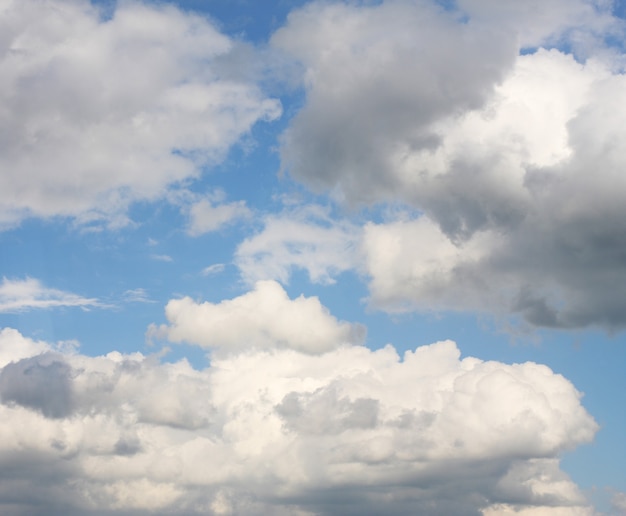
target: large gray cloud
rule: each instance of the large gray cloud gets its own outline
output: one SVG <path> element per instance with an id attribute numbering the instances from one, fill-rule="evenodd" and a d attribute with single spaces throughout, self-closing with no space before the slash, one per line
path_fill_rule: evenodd
<path id="1" fill-rule="evenodd" d="M 297 115 L 285 135 L 282 150 L 283 164 L 293 176 L 318 189 L 339 186 L 348 199 L 355 201 L 370 201 L 398 195 L 397 180 L 389 158 L 399 147 L 426 148 L 437 146 L 438 140 L 429 125 L 439 118 L 481 105 L 514 61 L 516 49 L 514 36 L 498 29 L 497 25 L 488 26 L 463 23 L 459 13 L 446 11 L 430 2 L 391 1 L 371 6 L 341 3 L 312 3 L 290 14 L 287 26 L 273 34 L 272 43 L 303 61 L 307 68 L 304 79 L 307 90 L 307 103 Z"/>
<path id="2" fill-rule="evenodd" d="M 362 346 L 339 345 L 317 356 L 284 347 L 283 342 L 257 350 L 241 345 L 234 353 L 213 358 L 210 368 L 195 370 L 185 360 L 169 364 L 140 354 L 91 357 L 25 338 L 13 329 L 0 331 L 0 438 L 0 512 L 7 515 L 135 515 L 161 513 L 187 515 L 405 514 L 409 513 L 462 515 L 501 514 L 524 509 L 531 514 L 593 514 L 580 490 L 559 468 L 560 454 L 592 439 L 598 427 L 580 404 L 580 395 L 568 380 L 535 362 L 512 365 L 461 357 L 457 346 L 450 340 L 420 347 L 400 357 L 391 345 L 374 352 Z"/>
<path id="3" fill-rule="evenodd" d="M 371 278 L 372 302 L 385 310 L 438 309 L 481 310 L 518 315 L 531 325 L 572 328 L 597 325 L 612 330 L 626 325 L 624 277 L 626 198 L 622 171 L 626 165 L 625 78 L 620 68 L 623 58 L 618 48 L 605 47 L 601 35 L 623 36 L 623 25 L 610 15 L 609 6 L 582 0 L 574 2 L 550 1 L 537 10 L 529 3 L 496 3 L 482 0 L 458 2 L 458 10 L 443 10 L 431 2 L 388 1 L 374 4 L 314 3 L 292 14 L 286 26 L 275 34 L 273 43 L 296 56 L 305 66 L 306 103 L 283 136 L 282 164 L 294 177 L 317 189 L 325 189 L 349 203 L 376 203 L 399 199 L 422 214 L 422 222 L 407 222 L 407 218 L 366 226 L 363 244 L 365 271 Z M 558 50 L 536 49 L 527 55 L 517 55 L 521 46 L 531 48 L 543 45 L 576 48 L 576 57 Z"/>

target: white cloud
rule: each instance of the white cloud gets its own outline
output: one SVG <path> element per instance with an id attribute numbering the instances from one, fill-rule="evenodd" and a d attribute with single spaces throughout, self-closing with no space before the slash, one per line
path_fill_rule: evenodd
<path id="1" fill-rule="evenodd" d="M 71 216 L 83 223 L 105 221 L 110 224 L 123 223 L 126 209 L 133 201 L 163 198 L 169 185 L 200 176 L 201 167 L 219 162 L 230 147 L 259 120 L 273 120 L 281 114 L 278 101 L 266 98 L 253 83 L 232 78 L 215 63 L 230 52 L 234 44 L 204 19 L 169 6 L 134 2 L 119 2 L 110 20 L 102 21 L 96 8 L 86 0 L 41 2 L 33 0 L 11 0 L 3 7 L 2 26 L 4 51 L 0 64 L 0 106 L 0 168 L 13 171 L 0 177 L 0 224 L 14 224 L 26 217 Z"/>
<path id="2" fill-rule="evenodd" d="M 87 310 L 91 307 L 100 307 L 105 306 L 95 298 L 85 298 L 76 294 L 52 288 L 45 287 L 39 280 L 28 277 L 22 280 L 14 279 L 8 279 L 4 277 L 0 286 L 0 312 L 18 312 L 33 309 L 44 309 L 60 307 L 80 307 Z"/>
<path id="3" fill-rule="evenodd" d="M 485 297 L 491 294 L 491 290 L 482 285 L 483 278 L 474 276 L 473 270 L 477 261 L 485 256 L 486 237 L 455 245 L 427 216 L 419 219 L 378 224 L 367 224 L 364 229 L 362 246 L 367 272 L 371 279 L 369 286 L 373 303 L 390 311 L 399 311 L 416 308 L 424 311 L 451 308 L 461 309 L 475 305 L 476 291 L 484 295 L 482 302 L 488 301 Z M 489 302 L 491 309 L 495 303 Z"/>
<path id="4" fill-rule="evenodd" d="M 510 365 L 461 357 L 455 344 L 448 341 L 418 348 L 401 359 L 391 345 L 376 352 L 360 346 L 336 347 L 321 355 L 304 354 L 293 349 L 249 350 L 212 360 L 211 367 L 197 372 L 186 361 L 165 365 L 150 357 L 113 352 L 99 358 L 51 351 L 52 346 L 33 342 L 7 328 L 0 333 L 0 357 L 22 346 L 21 354 L 0 369 L 0 470 L 12 472 L 0 482 L 0 508 L 3 514 L 61 515 L 100 514 L 109 511 L 129 516 L 139 510 L 171 514 L 337 514 L 393 514 L 453 515 L 506 514 L 520 509 L 522 514 L 587 514 L 581 492 L 558 467 L 559 453 L 591 439 L 598 427 L 580 405 L 580 395 L 566 379 L 535 363 Z"/>
<path id="5" fill-rule="evenodd" d="M 337 274 L 358 267 L 358 243 L 360 236 L 360 229 L 346 221 L 338 221 L 333 219 L 326 208 L 314 205 L 303 207 L 295 207 L 276 215 L 270 215 L 265 218 L 263 230 L 242 242 L 237 248 L 235 261 L 243 277 L 249 284 L 259 280 L 275 279 L 287 284 L 293 269 L 303 269 L 307 272 L 311 281 L 316 283 L 331 284 Z"/>
<path id="6" fill-rule="evenodd" d="M 0 347 L 0 367 L 4 367 L 11 362 L 38 355 L 47 351 L 52 351 L 53 347 L 43 341 L 36 341 L 22 336 L 17 330 L 10 328 L 3 328 L 0 332 L 0 342 L 3 344 Z"/>
<path id="7" fill-rule="evenodd" d="M 247 207 L 245 201 L 240 201 L 216 205 L 207 199 L 202 199 L 189 206 L 189 222 L 188 233 L 193 236 L 198 236 L 208 232 L 216 231 L 226 224 L 233 222 L 239 219 L 248 219 L 251 215 L 251 211 Z"/>
<path id="8" fill-rule="evenodd" d="M 208 302 L 198 303 L 187 297 L 179 300 L 171 300 L 166 307 L 166 316 L 170 325 L 159 329 L 170 341 L 179 342 L 183 341 L 206 347 L 215 348 L 226 353 L 243 349 L 258 348 L 290 347 L 308 353 L 322 353 L 341 345 L 361 343 L 364 336 L 364 330 L 358 325 L 337 321 L 320 302 L 318 298 L 301 296 L 291 301 L 279 283 L 270 280 L 257 282 L 254 290 L 231 300 L 225 300 L 217 304 Z"/>

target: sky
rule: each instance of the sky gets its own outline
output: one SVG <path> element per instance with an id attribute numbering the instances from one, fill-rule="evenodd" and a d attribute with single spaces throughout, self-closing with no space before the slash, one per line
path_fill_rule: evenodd
<path id="1" fill-rule="evenodd" d="M 178 0 L 0 0 L 0 512 L 4 515 L 312 515 L 591 516 L 626 515 L 626 3 L 609 0 Z"/>

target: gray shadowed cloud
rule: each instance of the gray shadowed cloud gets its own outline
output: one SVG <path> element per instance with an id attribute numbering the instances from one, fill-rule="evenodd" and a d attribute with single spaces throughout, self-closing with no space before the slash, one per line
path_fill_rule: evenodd
<path id="1" fill-rule="evenodd" d="M 291 14 L 285 27 L 276 32 L 271 42 L 303 63 L 306 102 L 282 136 L 281 163 L 291 176 L 350 204 L 374 204 L 400 200 L 423 215 L 423 223 L 394 220 L 366 226 L 362 247 L 365 273 L 369 277 L 372 304 L 386 310 L 467 310 L 519 317 L 532 326 L 564 328 L 600 327 L 610 330 L 626 327 L 626 231 L 626 192 L 622 172 L 626 164 L 626 83 L 619 49 L 606 47 L 602 33 L 624 42 L 624 22 L 612 17 L 608 6 L 582 0 L 542 2 L 541 9 L 524 4 L 471 0 L 458 2 L 458 10 L 444 10 L 429 2 L 390 1 L 373 4 L 313 3 Z M 575 49 L 575 56 L 552 48 L 557 42 Z M 517 55 L 522 47 L 533 50 L 525 55 Z"/>
<path id="2" fill-rule="evenodd" d="M 41 412 L 45 417 L 54 418 L 64 418 L 71 415 L 74 409 L 71 376 L 71 368 L 60 355 L 47 353 L 35 357 L 23 359 L 17 362 L 6 365 L 0 374 L 0 398 L 3 404 L 15 404 Z"/>

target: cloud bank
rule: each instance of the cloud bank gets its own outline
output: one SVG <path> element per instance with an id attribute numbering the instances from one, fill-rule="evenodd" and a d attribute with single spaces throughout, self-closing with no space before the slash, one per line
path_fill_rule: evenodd
<path id="1" fill-rule="evenodd" d="M 558 468 L 559 454 L 591 439 L 598 426 L 580 405 L 580 395 L 568 380 L 535 362 L 511 365 L 461 357 L 456 344 L 448 341 L 422 346 L 399 357 L 392 345 L 376 351 L 360 346 L 340 345 L 316 356 L 279 345 L 264 350 L 244 348 L 228 356 L 214 358 L 207 370 L 195 370 L 185 361 L 168 364 L 140 354 L 89 357 L 25 338 L 14 329 L 0 331 L 0 415 L 2 419 L 0 446 L 0 502 L 3 515 L 118 514 L 330 514 L 439 514 L 468 515 L 520 513 L 539 514 L 592 514 L 576 485 Z"/>

